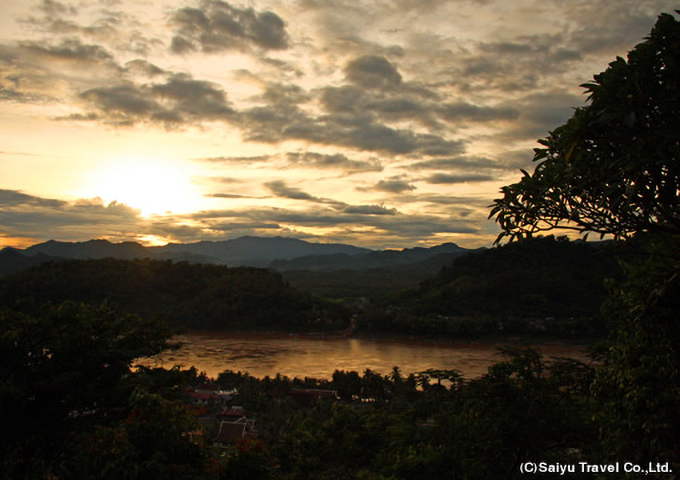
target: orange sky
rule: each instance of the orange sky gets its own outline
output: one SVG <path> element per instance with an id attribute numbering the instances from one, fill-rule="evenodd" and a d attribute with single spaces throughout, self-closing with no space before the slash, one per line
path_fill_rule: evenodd
<path id="1" fill-rule="evenodd" d="M 215 0 L 0 2 L 0 246 L 25 246 L 50 239 L 73 241 L 101 238 L 155 243 L 229 239 L 244 235 L 291 236 L 317 242 L 340 242 L 375 248 L 428 246 L 451 241 L 467 247 L 490 245 L 497 233 L 496 225 L 487 219 L 489 207 L 501 186 L 519 180 L 519 168 L 531 168 L 532 150 L 548 131 L 564 122 L 585 99 L 579 86 L 642 40 L 661 12 L 672 12 L 672 1 L 595 0 L 583 1 L 417 0 L 372 1 L 268 0 L 232 3 Z"/>

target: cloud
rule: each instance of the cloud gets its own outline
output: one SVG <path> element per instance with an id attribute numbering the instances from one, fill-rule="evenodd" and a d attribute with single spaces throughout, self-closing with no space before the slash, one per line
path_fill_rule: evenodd
<path id="1" fill-rule="evenodd" d="M 367 245 L 393 242 L 396 237 L 401 241 L 423 241 L 441 234 L 461 234 L 476 235 L 480 233 L 478 226 L 479 218 L 459 219 L 429 215 L 408 215 L 378 206 L 356 206 L 347 208 L 356 209 L 356 213 L 326 208 L 320 208 L 296 210 L 269 207 L 247 209 L 198 212 L 189 216 L 191 221 L 203 223 L 203 228 L 207 230 L 222 225 L 228 225 L 235 222 L 242 226 L 253 224 L 276 224 L 284 228 L 290 227 L 296 229 L 316 228 L 325 230 L 324 241 L 337 241 L 348 238 L 347 234 L 351 235 L 352 243 L 357 243 L 357 235 L 361 232 L 362 244 Z M 338 233 L 342 227 L 344 233 Z"/>
<path id="2" fill-rule="evenodd" d="M 239 157 L 229 156 L 208 157 L 195 159 L 195 160 L 204 162 L 219 163 L 232 164 L 230 163 L 241 164 L 256 164 L 270 161 L 273 157 L 269 155 L 262 155 L 260 156 Z"/>
<path id="3" fill-rule="evenodd" d="M 20 206 L 57 208 L 65 206 L 66 202 L 54 199 L 47 199 L 26 194 L 16 190 L 0 189 L 0 205 L 4 208 L 12 208 Z"/>
<path id="4" fill-rule="evenodd" d="M 438 158 L 409 163 L 407 168 L 411 170 L 426 170 L 430 169 L 437 170 L 447 170 L 465 168 L 504 168 L 503 165 L 498 162 L 486 157 L 464 156 L 457 156 L 459 157 L 445 158 Z"/>
<path id="5" fill-rule="evenodd" d="M 171 49 L 174 53 L 183 54 L 199 50 L 209 53 L 213 53 L 230 50 L 246 51 L 253 46 L 266 50 L 280 50 L 288 48 L 288 36 L 285 23 L 279 16 L 270 11 L 258 12 L 251 8 L 245 9 L 239 9 L 225 2 L 217 0 L 203 0 L 199 8 L 186 7 L 176 11 L 172 16 L 171 25 L 175 27 L 175 34 L 172 40 Z"/>
<path id="6" fill-rule="evenodd" d="M 579 1 L 573 6 L 562 5 L 562 13 L 575 27 L 570 31 L 569 43 L 580 52 L 586 52 L 590 55 L 602 54 L 607 55 L 620 55 L 630 49 L 647 35 L 654 24 L 659 13 L 663 11 L 671 13 L 674 6 L 663 0 L 651 0 L 644 2 L 631 2 L 626 4 L 625 8 L 618 4 L 613 4 L 605 0 L 595 0 L 591 1 Z"/>
<path id="7" fill-rule="evenodd" d="M 124 204 L 113 202 L 106 204 L 99 198 L 78 200 L 74 202 L 39 197 L 12 190 L 0 190 L 0 233 L 18 237 L 41 239 L 81 240 L 85 238 L 119 237 L 129 239 L 148 234 L 148 226 L 139 211 Z"/>
<path id="8" fill-rule="evenodd" d="M 451 174 L 437 173 L 439 174 L 434 174 L 424 179 L 427 183 L 434 184 L 452 184 L 465 183 L 489 181 L 494 179 L 493 175 L 485 174 L 466 173 L 464 174 Z"/>
<path id="9" fill-rule="evenodd" d="M 44 45 L 34 42 L 24 42 L 20 45 L 27 53 L 46 57 L 57 60 L 97 64 L 104 64 L 115 65 L 113 62 L 113 56 L 105 49 L 99 45 L 83 44 L 78 38 L 64 39 L 60 44 L 54 46 L 50 45 Z"/>
<path id="10" fill-rule="evenodd" d="M 211 82 L 193 79 L 187 74 L 175 74 L 164 84 L 157 84 L 151 87 L 151 93 L 161 101 L 170 103 L 172 111 L 179 113 L 183 117 L 188 116 L 192 118 L 213 120 L 218 119 L 230 118 L 235 112 L 229 105 L 223 90 Z"/>
<path id="11" fill-rule="evenodd" d="M 371 190 L 375 190 L 390 193 L 401 193 L 412 190 L 416 190 L 415 186 L 403 180 L 395 178 L 390 178 L 392 179 L 381 180 L 375 184 L 370 188 L 365 189 L 363 188 L 358 188 L 358 190 L 366 191 Z"/>
<path id="12" fill-rule="evenodd" d="M 61 2 L 53 0 L 43 0 L 38 7 L 43 12 L 47 15 L 52 16 L 56 16 L 64 14 L 72 15 L 76 15 L 78 12 L 77 8 L 71 5 L 67 5 Z"/>
<path id="13" fill-rule="evenodd" d="M 403 121 L 401 120 L 417 122 L 426 127 L 435 129 L 439 128 L 438 121 L 440 100 L 436 94 L 430 90 L 403 83 L 399 89 L 379 90 L 365 88 L 355 85 L 329 86 L 319 89 L 319 100 L 326 111 L 333 115 L 353 115 L 357 117 L 372 117 L 386 122 Z"/>
<path id="14" fill-rule="evenodd" d="M 301 200 L 324 203 L 324 200 L 313 196 L 296 188 L 287 186 L 284 181 L 273 181 L 265 183 L 265 186 L 275 195 L 279 197 L 296 200 Z"/>
<path id="15" fill-rule="evenodd" d="M 349 148 L 362 151 L 379 152 L 397 155 L 417 152 L 427 155 L 443 155 L 461 153 L 465 148 L 461 140 L 450 140 L 435 134 L 415 132 L 406 128 L 395 128 L 380 122 L 362 112 L 354 114 L 333 114 L 314 117 L 302 110 L 299 105 L 280 102 L 262 107 L 255 107 L 241 112 L 239 127 L 245 128 L 247 140 L 271 143 L 277 143 L 287 140 L 301 140 L 322 145 L 329 145 Z"/>
<path id="16" fill-rule="evenodd" d="M 290 164 L 321 169 L 340 169 L 349 173 L 368 172 L 378 172 L 383 170 L 383 164 L 377 160 L 370 160 L 366 161 L 360 160 L 353 160 L 342 154 L 321 154 L 313 152 L 307 152 L 301 153 L 295 152 L 286 154 L 286 158 Z"/>
<path id="17" fill-rule="evenodd" d="M 235 194 L 221 193 L 213 193 L 211 194 L 206 194 L 203 196 L 214 198 L 233 199 L 250 198 L 254 198 L 242 195 Z"/>
<path id="18" fill-rule="evenodd" d="M 89 103 L 96 108 L 103 117 L 112 119 L 118 124 L 131 124 L 138 120 L 148 118 L 157 117 L 164 109 L 144 91 L 131 83 L 109 87 L 101 87 L 88 90 L 80 94 L 81 98 Z"/>
<path id="19" fill-rule="evenodd" d="M 464 102 L 458 102 L 451 104 L 446 104 L 439 110 L 441 117 L 450 122 L 470 121 L 475 122 L 487 122 L 499 120 L 514 120 L 520 117 L 520 112 L 516 108 L 504 107 L 487 107 L 479 106 Z"/>
<path id="20" fill-rule="evenodd" d="M 547 136 L 548 132 L 565 122 L 572 116 L 575 108 L 585 105 L 586 96 L 578 96 L 557 90 L 533 93 L 516 100 L 515 104 L 522 113 L 520 120 L 498 136 L 506 138 L 525 140 L 537 139 Z"/>
<path id="21" fill-rule="evenodd" d="M 79 97 L 95 109 L 96 116 L 116 125 L 132 125 L 140 121 L 155 122 L 171 126 L 195 123 L 210 120 L 227 120 L 232 118 L 235 112 L 231 107 L 223 90 L 216 85 L 207 81 L 195 80 L 185 74 L 175 74 L 170 76 L 166 82 L 152 85 L 137 85 L 130 81 L 109 87 L 99 87 L 82 92 Z"/>
<path id="22" fill-rule="evenodd" d="M 382 205 L 357 205 L 355 206 L 347 206 L 341 209 L 342 213 L 348 214 L 371 215 L 395 215 L 399 213 L 396 208 L 387 208 Z"/>
<path id="23" fill-rule="evenodd" d="M 149 30 L 149 25 L 141 24 L 132 16 L 120 11 L 113 11 L 82 3 L 76 7 L 53 1 L 43 1 L 36 9 L 42 16 L 30 16 L 25 19 L 24 23 L 44 31 L 53 36 L 67 36 L 72 39 L 81 37 L 107 43 L 113 50 L 147 56 L 162 45 L 162 41 L 157 38 L 150 37 L 143 33 Z M 87 25 L 83 25 L 73 19 L 83 14 L 93 20 Z"/>
<path id="24" fill-rule="evenodd" d="M 373 55 L 365 55 L 349 62 L 345 68 L 346 77 L 350 82 L 361 86 L 365 88 L 389 88 L 398 86 L 401 82 L 402 78 L 394 65 L 388 61 L 385 57 Z"/>
<path id="25" fill-rule="evenodd" d="M 126 72 L 138 75 L 142 75 L 148 77 L 155 77 L 163 74 L 166 72 L 164 70 L 149 62 L 145 60 L 141 59 L 135 59 L 125 63 L 125 68 Z"/>

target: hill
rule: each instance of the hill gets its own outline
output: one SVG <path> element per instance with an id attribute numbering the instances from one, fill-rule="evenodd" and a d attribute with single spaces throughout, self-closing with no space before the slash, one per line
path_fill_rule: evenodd
<path id="1" fill-rule="evenodd" d="M 365 326 L 370 329 L 400 331 L 414 333 L 478 334 L 499 332 L 514 333 L 526 333 L 547 331 L 561 335 L 581 335 L 603 332 L 599 309 L 606 296 L 605 279 L 619 277 L 621 273 L 615 257 L 607 243 L 572 242 L 550 236 L 508 245 L 458 257 L 452 264 L 414 289 L 380 303 L 367 316 Z"/>
<path id="2" fill-rule="evenodd" d="M 59 257 L 55 257 L 41 253 L 30 256 L 24 254 L 19 250 L 8 247 L 0 251 L 0 277 L 8 275 L 39 265 L 44 262 L 63 260 Z"/>
<path id="3" fill-rule="evenodd" d="M 329 255 L 345 255 L 349 256 L 369 252 L 368 249 L 342 244 L 335 244 L 313 243 L 293 238 L 275 237 L 261 237 L 245 236 L 234 239 L 222 241 L 204 241 L 188 244 L 170 244 L 159 247 L 149 247 L 148 251 L 155 255 L 162 254 L 175 254 L 184 252 L 192 254 L 215 258 L 220 262 L 233 266 L 240 266 L 244 265 L 264 267 L 277 260 L 287 260 L 299 257 Z"/>
<path id="4" fill-rule="evenodd" d="M 67 300 L 95 304 L 106 301 L 117 310 L 141 315 L 146 318 L 159 318 L 170 325 L 187 329 L 255 329 L 308 330 L 341 329 L 346 327 L 349 316 L 343 309 L 292 288 L 276 273 L 258 268 L 179 263 L 147 259 L 123 260 L 107 258 L 103 259 L 48 262 L 0 280 L 0 306 L 38 313 L 45 303 L 59 304 Z"/>
<path id="5" fill-rule="evenodd" d="M 473 251 L 451 243 L 446 243 L 441 245 L 429 248 L 416 247 L 397 250 L 370 251 L 363 253 L 356 253 L 352 255 L 344 254 L 306 256 L 287 260 L 275 260 L 268 266 L 279 271 L 300 270 L 326 271 L 333 270 L 361 270 L 383 268 L 391 268 L 409 265 L 413 266 L 439 256 L 441 262 L 438 266 L 448 265 L 453 258 Z"/>

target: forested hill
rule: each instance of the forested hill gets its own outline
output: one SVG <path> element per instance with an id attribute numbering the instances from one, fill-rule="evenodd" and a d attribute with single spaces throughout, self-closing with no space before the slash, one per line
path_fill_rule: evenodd
<path id="1" fill-rule="evenodd" d="M 506 333 L 525 333 L 538 325 L 559 334 L 589 335 L 603 328 L 599 321 L 600 308 L 607 294 L 605 286 L 606 279 L 621 277 L 620 267 L 608 243 L 573 242 L 551 236 L 507 245 L 459 257 L 437 275 L 421 284 L 419 288 L 404 293 L 387 301 L 372 312 L 369 324 L 373 329 L 423 333 L 484 334 L 497 332 L 500 325 Z"/>
<path id="2" fill-rule="evenodd" d="M 291 287 L 278 274 L 262 269 L 247 267 L 229 268 L 225 266 L 191 264 L 187 263 L 145 259 L 125 260 L 110 259 L 76 260 L 46 263 L 0 280 L 0 306 L 28 310 L 38 310 L 47 302 L 58 304 L 66 300 L 90 303 L 107 302 L 114 308 L 148 318 L 157 317 L 173 326 L 189 329 L 251 329 L 320 330 L 345 328 L 349 316 L 337 307 Z"/>

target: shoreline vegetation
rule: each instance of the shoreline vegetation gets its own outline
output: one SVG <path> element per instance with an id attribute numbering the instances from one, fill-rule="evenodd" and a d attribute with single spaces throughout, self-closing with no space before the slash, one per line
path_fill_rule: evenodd
<path id="1" fill-rule="evenodd" d="M 214 379 L 224 370 L 241 371 L 260 379 L 279 375 L 329 379 L 334 369 L 362 372 L 367 368 L 378 373 L 385 373 L 396 367 L 407 373 L 416 373 L 429 369 L 456 369 L 465 379 L 478 378 L 488 373 L 488 368 L 502 359 L 501 352 L 507 348 L 530 348 L 542 354 L 547 364 L 559 358 L 572 358 L 593 366 L 592 353 L 600 348 L 599 343 L 585 339 L 563 341 L 556 339 L 510 336 L 469 339 L 437 338 L 395 334 L 358 334 L 351 337 L 300 332 L 248 331 L 190 331 L 172 337 L 171 341 L 180 347 L 149 358 L 139 358 L 137 363 L 146 367 L 181 368 L 193 367 Z"/>
<path id="2" fill-rule="evenodd" d="M 672 14 L 661 14 L 647 39 L 587 83 L 588 104 L 539 142 L 545 148 L 535 149 L 536 170 L 504 188 L 491 213 L 511 244 L 460 257 L 418 288 L 364 301 L 321 298 L 292 287 L 281 275 L 262 269 L 142 260 L 126 261 L 109 259 L 48 263 L 0 280 L 0 426 L 0 477 L 16 479 L 112 479 L 247 480 L 409 480 L 445 478 L 472 480 L 524 478 L 525 466 L 553 466 L 590 465 L 594 479 L 607 480 L 607 465 L 645 465 L 624 478 L 677 478 L 680 445 L 680 321 L 680 137 L 676 122 L 680 115 L 680 22 Z M 350 326 L 359 334 L 399 334 L 471 339 L 494 335 L 574 339 L 606 338 L 604 345 L 591 351 L 594 364 L 564 357 L 548 362 L 538 350 L 515 345 L 501 347 L 501 359 L 479 378 L 466 379 L 455 369 L 430 369 L 406 375 L 397 367 L 388 372 L 335 370 L 330 379 L 266 376 L 260 379 L 243 372 L 224 371 L 213 379 L 193 369 L 132 368 L 135 359 L 157 355 L 173 346 L 173 336 L 181 329 L 338 332 Z M 613 238 L 614 242 L 590 243 L 536 235 L 559 227 Z"/>
<path id="3" fill-rule="evenodd" d="M 332 298 L 318 296 L 287 281 L 277 272 L 255 267 L 234 267 L 145 259 L 128 260 L 108 259 L 49 262 L 0 279 L 0 305 L 36 314 L 44 303 L 58 304 L 66 300 L 89 303 L 107 302 L 114 310 L 137 314 L 146 318 L 159 318 L 173 328 L 184 330 L 249 330 L 307 332 L 312 335 L 391 334 L 472 339 L 490 336 L 544 336 L 551 338 L 604 337 L 613 326 L 605 324 L 598 308 L 606 297 L 605 280 L 622 276 L 615 255 L 608 244 L 576 242 L 548 237 L 528 242 L 467 254 L 456 258 L 451 265 L 413 289 L 372 298 Z M 342 277 L 343 272 L 328 272 L 329 276 Z"/>

